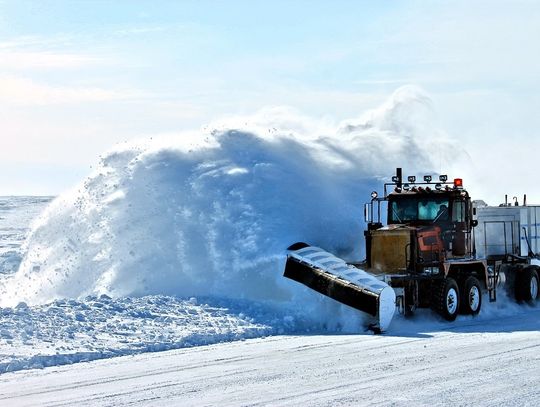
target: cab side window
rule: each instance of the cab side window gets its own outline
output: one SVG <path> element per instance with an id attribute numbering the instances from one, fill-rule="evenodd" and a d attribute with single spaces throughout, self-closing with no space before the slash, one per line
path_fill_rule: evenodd
<path id="1" fill-rule="evenodd" d="M 455 222 L 465 222 L 465 202 L 461 201 L 455 201 L 453 202 L 452 213 L 452 221 Z"/>

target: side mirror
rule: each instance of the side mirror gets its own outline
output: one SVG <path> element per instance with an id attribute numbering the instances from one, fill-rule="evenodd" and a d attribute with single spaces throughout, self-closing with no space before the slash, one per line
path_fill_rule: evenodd
<path id="1" fill-rule="evenodd" d="M 478 226 L 478 220 L 472 220 L 471 222 L 471 226 L 474 227 Z"/>

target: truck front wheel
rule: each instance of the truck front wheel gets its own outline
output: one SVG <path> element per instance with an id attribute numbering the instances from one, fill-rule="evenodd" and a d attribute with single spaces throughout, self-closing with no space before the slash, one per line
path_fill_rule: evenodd
<path id="1" fill-rule="evenodd" d="M 459 311 L 460 299 L 458 286 L 456 282 L 453 278 L 446 278 L 435 283 L 433 287 L 431 305 L 433 310 L 439 314 L 448 321 L 454 321 L 456 318 Z"/>
<path id="2" fill-rule="evenodd" d="M 515 297 L 518 302 L 524 301 L 527 302 L 534 302 L 538 298 L 539 290 L 539 277 L 538 272 L 536 267 L 532 266 L 526 268 L 522 271 L 516 274 L 515 279 Z"/>
<path id="3" fill-rule="evenodd" d="M 479 280 L 473 276 L 469 276 L 464 282 L 461 288 L 461 296 L 460 313 L 468 315 L 476 315 L 480 312 L 482 300 L 482 294 Z"/>

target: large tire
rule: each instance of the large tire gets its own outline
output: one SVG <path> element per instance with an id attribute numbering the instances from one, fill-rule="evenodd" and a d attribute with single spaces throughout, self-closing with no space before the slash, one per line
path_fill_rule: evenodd
<path id="1" fill-rule="evenodd" d="M 467 315 L 476 315 L 480 312 L 482 301 L 482 293 L 480 283 L 478 279 L 473 276 L 469 276 L 460 287 L 460 295 L 461 299 L 460 304 L 460 313 Z"/>
<path id="2" fill-rule="evenodd" d="M 432 309 L 448 321 L 454 321 L 458 315 L 460 302 L 459 297 L 459 289 L 456 281 L 452 278 L 446 278 L 433 284 L 432 292 L 431 305 Z"/>
<path id="3" fill-rule="evenodd" d="M 515 277 L 515 295 L 516 301 L 521 302 L 527 302 L 534 303 L 537 299 L 539 295 L 539 277 L 537 268 L 533 266 L 530 266 L 517 273 Z"/>

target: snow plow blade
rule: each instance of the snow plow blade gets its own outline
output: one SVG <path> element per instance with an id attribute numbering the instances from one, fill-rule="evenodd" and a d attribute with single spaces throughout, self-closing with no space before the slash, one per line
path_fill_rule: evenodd
<path id="1" fill-rule="evenodd" d="M 312 289 L 337 301 L 371 315 L 376 321 L 369 327 L 376 331 L 385 331 L 389 325 L 395 311 L 395 292 L 389 285 L 360 269 L 346 263 L 341 259 L 319 248 L 298 242 L 289 247 L 284 276 L 288 278 L 301 283 Z"/>

